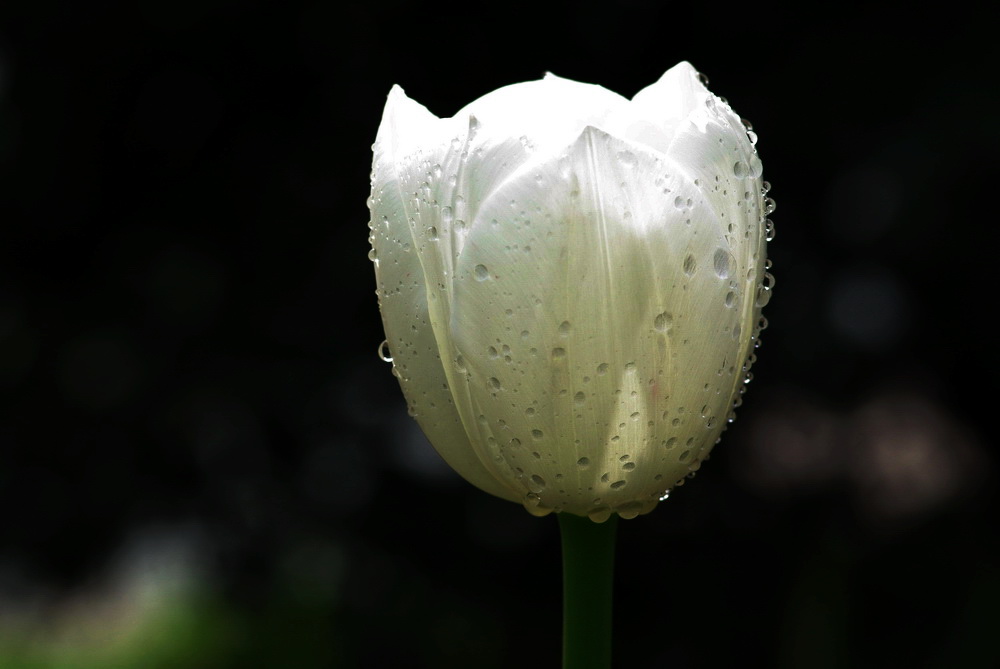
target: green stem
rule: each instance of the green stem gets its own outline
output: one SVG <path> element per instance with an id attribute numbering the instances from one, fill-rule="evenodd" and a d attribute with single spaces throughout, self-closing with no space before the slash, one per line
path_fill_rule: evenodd
<path id="1" fill-rule="evenodd" d="M 563 669 L 609 669 L 611 665 L 612 615 L 612 593 L 616 528 L 618 519 L 617 513 L 603 523 L 596 523 L 587 518 L 559 512 L 558 517 L 562 541 L 564 589 Z"/>

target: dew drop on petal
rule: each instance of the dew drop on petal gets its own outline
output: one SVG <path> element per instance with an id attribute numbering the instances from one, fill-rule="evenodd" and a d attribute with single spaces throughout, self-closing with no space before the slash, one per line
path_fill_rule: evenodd
<path id="1" fill-rule="evenodd" d="M 612 513 L 611 509 L 607 507 L 599 507 L 592 510 L 587 514 L 590 520 L 596 523 L 602 523 L 608 520 Z"/>
<path id="2" fill-rule="evenodd" d="M 486 281 L 489 277 L 489 271 L 486 266 L 482 264 L 478 264 L 474 269 L 475 277 L 477 281 Z"/>
<path id="3" fill-rule="evenodd" d="M 535 493 L 540 493 L 545 489 L 546 485 L 546 481 L 541 476 L 537 475 L 532 475 L 528 480 L 528 485 L 530 490 Z"/>
<path id="4" fill-rule="evenodd" d="M 724 279 L 729 277 L 731 269 L 730 266 L 730 253 L 724 249 L 719 248 L 714 252 L 713 260 L 714 270 L 718 277 Z"/>

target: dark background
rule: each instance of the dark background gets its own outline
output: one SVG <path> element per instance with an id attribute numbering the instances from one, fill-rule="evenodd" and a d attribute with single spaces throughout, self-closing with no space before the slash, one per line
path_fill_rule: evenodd
<path id="1" fill-rule="evenodd" d="M 997 536 L 996 370 L 998 109 L 997 56 L 989 23 L 955 9 L 929 16 L 844 8 L 808 21 L 768 6 L 686 12 L 667 4 L 528 8 L 366 3 L 337 8 L 330 2 L 157 1 L 127 4 L 4 2 L 0 11 L 0 667 L 556 667 L 560 660 L 560 573 L 557 524 L 477 491 L 443 466 L 411 420 L 390 369 L 375 356 L 382 335 L 366 238 L 370 148 L 392 83 L 443 117 L 496 87 L 554 73 L 632 95 L 682 58 L 691 61 L 754 127 L 777 209 L 777 238 L 769 245 L 777 284 L 753 382 L 738 419 L 701 473 L 651 514 L 620 525 L 616 596 L 616 667 L 992 667 L 1000 665 L 1000 547 Z"/>

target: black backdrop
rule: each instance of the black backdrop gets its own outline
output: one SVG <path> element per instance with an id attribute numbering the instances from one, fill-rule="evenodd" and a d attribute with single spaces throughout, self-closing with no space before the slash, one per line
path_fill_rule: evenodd
<path id="1" fill-rule="evenodd" d="M 993 435 L 996 283 L 997 54 L 986 24 L 956 10 L 929 16 L 842 8 L 818 21 L 748 4 L 740 13 L 628 2 L 609 7 L 516 8 L 370 3 L 338 7 L 330 2 L 31 3 L 8 0 L 0 10 L 0 666 L 550 667 L 559 665 L 560 588 L 557 524 L 478 492 L 441 465 L 409 417 L 394 379 L 375 353 L 382 336 L 366 239 L 369 151 L 392 83 L 443 117 L 496 87 L 553 72 L 631 95 L 679 60 L 690 60 L 754 127 L 777 209 L 777 236 L 770 248 L 777 284 L 754 380 L 738 419 L 700 475 L 650 515 L 621 524 L 616 596 L 616 667 L 988 667 L 1000 665 L 997 467 Z"/>

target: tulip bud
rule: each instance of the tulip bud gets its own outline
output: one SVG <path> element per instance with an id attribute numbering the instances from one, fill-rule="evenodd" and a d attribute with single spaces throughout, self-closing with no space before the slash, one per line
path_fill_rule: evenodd
<path id="1" fill-rule="evenodd" d="M 681 62 L 630 101 L 603 88 L 554 77 L 503 87 L 475 101 L 451 118 L 440 119 L 393 86 L 374 145 L 370 228 L 380 307 L 393 366 L 410 410 L 436 450 L 461 476 L 488 493 L 523 504 L 535 516 L 561 510 L 603 522 L 612 512 L 628 518 L 647 512 L 701 465 L 729 421 L 744 386 L 772 281 L 765 268 L 770 209 L 753 136 L 725 101 L 708 92 L 691 64 Z"/>

